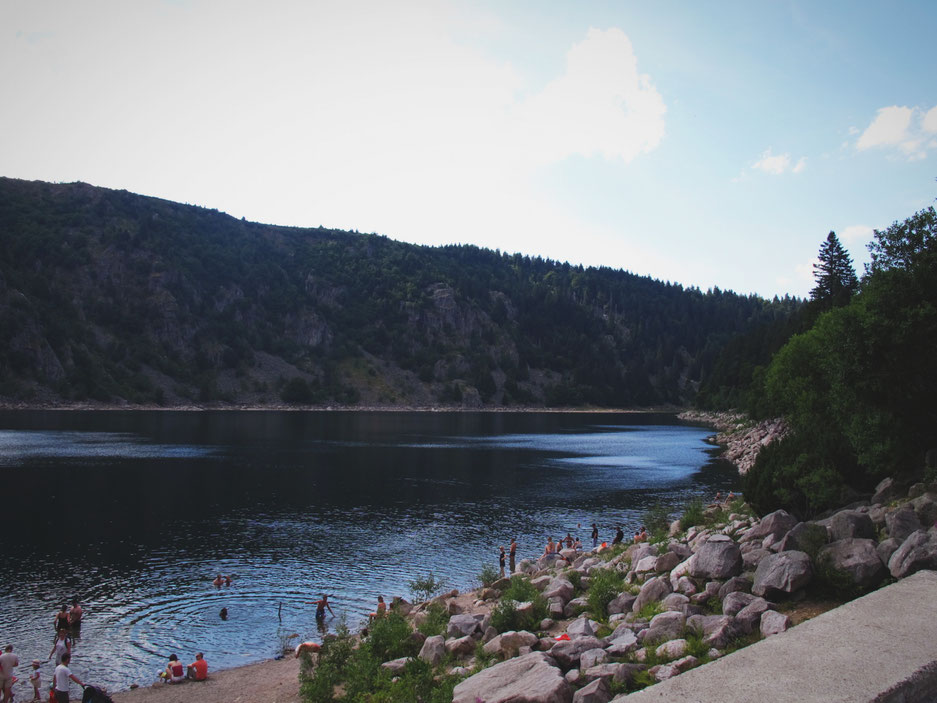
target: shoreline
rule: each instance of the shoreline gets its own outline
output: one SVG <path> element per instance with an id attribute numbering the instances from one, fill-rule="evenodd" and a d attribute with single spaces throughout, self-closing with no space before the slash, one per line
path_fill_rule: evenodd
<path id="1" fill-rule="evenodd" d="M 670 406 L 642 408 L 572 407 L 574 408 L 523 406 L 471 407 L 439 406 L 358 406 L 328 405 L 320 406 L 229 404 L 221 405 L 200 405 L 196 404 L 172 406 L 103 404 L 86 403 L 42 404 L 11 403 L 0 401 L 0 411 L 42 412 L 47 411 L 99 411 L 103 412 L 126 411 L 199 412 L 227 411 L 252 412 L 268 411 L 285 412 L 340 412 L 455 413 L 583 413 L 606 414 L 669 414 L 678 415 L 689 412 L 687 408 Z"/>

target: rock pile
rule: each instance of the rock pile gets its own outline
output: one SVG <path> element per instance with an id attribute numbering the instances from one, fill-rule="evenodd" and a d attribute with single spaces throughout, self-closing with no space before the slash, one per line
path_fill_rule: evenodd
<path id="1" fill-rule="evenodd" d="M 803 523 L 781 510 L 759 519 L 743 513 L 724 514 L 723 506 L 709 506 L 707 526 L 694 526 L 658 544 L 639 543 L 615 554 L 564 550 L 560 557 L 521 562 L 517 578 L 529 579 L 547 600 L 551 617 L 541 622 L 538 631 L 497 631 L 492 625 L 491 606 L 510 584 L 509 578 L 473 593 L 471 612 L 463 612 L 454 592 L 436 598 L 452 613 L 445 636 L 427 637 L 418 657 L 436 665 L 451 655 L 456 663 L 452 672 L 469 676 L 455 687 L 454 703 L 542 702 L 607 703 L 617 692 L 673 677 L 706 661 L 723 656 L 727 647 L 786 631 L 792 624 L 778 604 L 801 597 L 818 581 L 856 594 L 879 586 L 888 577 L 900 579 L 922 568 L 937 569 L 937 486 L 914 485 L 903 499 L 890 479 L 879 485 L 873 502 L 844 509 L 821 520 Z M 588 588 L 604 570 L 613 570 L 621 577 L 622 589 L 607 605 L 608 616 L 588 612 Z M 428 604 L 421 604 L 409 615 L 418 621 Z M 532 605 L 517 604 L 518 611 Z"/>
<path id="2" fill-rule="evenodd" d="M 744 415 L 729 412 L 713 413 L 698 411 L 687 411 L 679 415 L 680 419 L 714 426 L 720 432 L 712 439 L 716 443 L 726 448 L 723 457 L 737 466 L 740 474 L 746 474 L 754 464 L 758 454 L 763 447 L 786 436 L 789 430 L 782 419 L 765 420 L 753 425 Z"/>

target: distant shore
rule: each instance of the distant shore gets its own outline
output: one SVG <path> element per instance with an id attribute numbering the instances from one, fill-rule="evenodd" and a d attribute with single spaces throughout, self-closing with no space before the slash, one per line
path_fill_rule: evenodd
<path id="1" fill-rule="evenodd" d="M 384 405 L 362 406 L 330 405 L 303 406 L 286 404 L 280 405 L 260 405 L 242 404 L 204 405 L 194 404 L 170 406 L 125 404 L 83 403 L 44 403 L 35 404 L 16 402 L 0 401 L 0 411 L 156 411 L 179 412 L 244 411 L 311 412 L 422 412 L 445 413 L 481 412 L 502 413 L 572 413 L 627 414 L 659 413 L 676 415 L 688 411 L 685 407 L 674 406 L 641 408 L 576 407 L 572 408 L 556 407 L 502 406 L 480 407 L 445 406 L 390 406 Z"/>

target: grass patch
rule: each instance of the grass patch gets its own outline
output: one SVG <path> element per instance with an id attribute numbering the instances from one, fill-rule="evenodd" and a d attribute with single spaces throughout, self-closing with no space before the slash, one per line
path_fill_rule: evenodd
<path id="1" fill-rule="evenodd" d="M 663 605 L 658 601 L 653 601 L 644 605 L 635 615 L 635 619 L 642 621 L 650 621 L 655 616 L 663 612 Z"/>
<path id="2" fill-rule="evenodd" d="M 589 588 L 587 598 L 590 613 L 596 618 L 604 620 L 608 618 L 607 605 L 621 593 L 624 585 L 622 575 L 614 569 L 596 569 L 591 572 Z"/>
<path id="3" fill-rule="evenodd" d="M 686 531 L 691 527 L 704 524 L 705 520 L 705 516 L 702 499 L 698 497 L 688 502 L 680 519 L 680 529 Z"/>
<path id="4" fill-rule="evenodd" d="M 477 577 L 478 580 L 482 587 L 489 588 L 501 577 L 500 570 L 489 563 L 484 563 Z"/>

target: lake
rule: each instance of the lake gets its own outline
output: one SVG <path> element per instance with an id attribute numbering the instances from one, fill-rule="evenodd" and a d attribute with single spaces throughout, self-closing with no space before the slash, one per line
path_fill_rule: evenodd
<path id="1" fill-rule="evenodd" d="M 0 469 L 4 478 L 0 516 L 4 545 L 0 569 L 0 643 L 13 643 L 22 663 L 47 657 L 54 638 L 53 613 L 76 597 L 88 613 L 74 649 L 73 670 L 84 680 L 116 690 L 152 683 L 171 652 L 187 663 L 201 650 L 213 670 L 271 658 L 287 633 L 319 640 L 310 602 L 329 592 L 335 613 L 357 627 L 375 607 L 377 595 L 410 597 L 409 581 L 431 573 L 459 590 L 474 587 L 483 564 L 497 565 L 498 546 L 518 536 L 518 559 L 540 554 L 548 536 L 579 535 L 587 544 L 591 522 L 598 522 L 601 539 L 611 540 L 617 524 L 632 535 L 648 508 L 660 502 L 678 511 L 690 498 L 738 489 L 738 474 L 704 441 L 713 431 L 679 423 L 673 415 L 636 413 L 499 413 L 217 411 L 0 411 Z M 232 575 L 232 585 L 217 588 L 210 582 L 219 573 Z M 42 665 L 43 681 L 51 680 L 52 663 Z"/>

